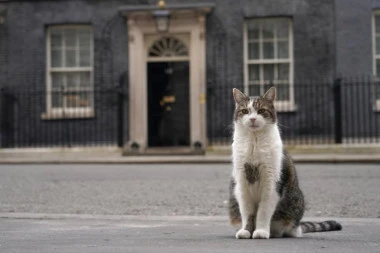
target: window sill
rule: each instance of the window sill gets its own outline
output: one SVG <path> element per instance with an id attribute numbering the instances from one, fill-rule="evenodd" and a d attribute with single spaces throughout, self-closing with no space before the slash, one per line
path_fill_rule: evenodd
<path id="1" fill-rule="evenodd" d="M 89 118 L 93 118 L 95 115 L 93 110 L 77 111 L 66 111 L 58 110 L 60 111 L 56 111 L 46 112 L 41 114 L 41 119 L 43 120 L 47 120 L 66 119 L 76 119 Z"/>

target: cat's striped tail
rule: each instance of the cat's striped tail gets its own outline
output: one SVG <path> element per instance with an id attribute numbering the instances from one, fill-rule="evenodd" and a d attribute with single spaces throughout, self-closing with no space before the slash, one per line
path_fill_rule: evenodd
<path id="1" fill-rule="evenodd" d="M 342 228 L 341 224 L 333 220 L 327 220 L 329 221 L 317 222 L 301 222 L 300 224 L 303 233 L 320 232 L 333 231 L 337 231 L 342 230 Z"/>

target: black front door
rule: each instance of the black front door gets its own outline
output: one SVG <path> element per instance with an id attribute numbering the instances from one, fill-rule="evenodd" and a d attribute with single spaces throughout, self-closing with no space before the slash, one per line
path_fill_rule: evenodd
<path id="1" fill-rule="evenodd" d="M 165 146 L 187 146 L 190 144 L 189 107 L 189 66 L 188 62 L 152 62 L 148 64 L 148 124 L 149 138 L 148 142 L 150 147 Z"/>

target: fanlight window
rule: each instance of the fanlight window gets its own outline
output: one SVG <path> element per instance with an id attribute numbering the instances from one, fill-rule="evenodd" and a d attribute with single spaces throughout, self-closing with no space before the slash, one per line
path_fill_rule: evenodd
<path id="1" fill-rule="evenodd" d="M 181 41 L 180 40 L 173 37 L 164 37 L 160 39 L 154 42 L 154 43 L 149 50 L 149 57 L 175 57 L 182 56 L 180 57 L 187 56 L 189 54 L 187 46 Z"/>

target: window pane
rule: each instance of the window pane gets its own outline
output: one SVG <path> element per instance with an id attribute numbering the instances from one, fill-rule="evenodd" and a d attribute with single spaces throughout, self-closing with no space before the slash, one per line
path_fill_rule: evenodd
<path id="1" fill-rule="evenodd" d="M 283 20 L 276 22 L 276 26 L 277 36 L 279 38 L 284 38 L 288 39 L 289 35 L 289 21 L 287 20 Z"/>
<path id="2" fill-rule="evenodd" d="M 254 39 L 258 39 L 259 37 L 259 23 L 257 22 L 251 21 L 253 22 L 248 22 L 247 28 L 248 30 L 248 38 L 249 40 Z"/>
<path id="3" fill-rule="evenodd" d="M 290 96 L 289 85 L 287 84 L 279 84 L 281 85 L 277 85 L 276 90 L 277 88 L 277 100 L 280 101 L 286 101 L 290 100 Z"/>
<path id="4" fill-rule="evenodd" d="M 78 31 L 79 45 L 79 46 L 81 49 L 85 48 L 90 49 L 91 43 L 91 31 L 89 30 L 82 29 Z"/>
<path id="5" fill-rule="evenodd" d="M 85 67 L 87 66 L 91 66 L 91 52 L 92 48 L 91 43 L 92 38 L 91 37 L 91 31 L 89 30 L 80 30 L 78 35 L 79 37 L 79 66 Z"/>
<path id="6" fill-rule="evenodd" d="M 283 59 L 285 59 L 289 57 L 288 50 L 289 52 L 288 47 L 288 41 L 279 41 L 278 44 L 278 58 Z"/>
<path id="7" fill-rule="evenodd" d="M 380 99 L 380 82 L 375 82 L 375 99 L 378 99 L 376 100 Z"/>
<path id="8" fill-rule="evenodd" d="M 264 80 L 267 81 L 271 81 L 275 79 L 274 76 L 274 65 L 272 64 L 265 64 L 264 66 L 263 64 L 264 74 Z"/>
<path id="9" fill-rule="evenodd" d="M 376 33 L 380 33 L 380 15 L 376 15 L 375 18 L 375 23 Z"/>
<path id="10" fill-rule="evenodd" d="M 60 73 L 52 73 L 52 88 L 55 90 L 59 90 L 63 88 L 64 86 L 64 74 Z"/>
<path id="11" fill-rule="evenodd" d="M 380 59 L 377 59 L 376 62 L 376 76 L 380 76 Z"/>
<path id="12" fill-rule="evenodd" d="M 51 67 L 62 67 L 62 51 L 60 50 L 52 50 L 51 53 Z"/>
<path id="13" fill-rule="evenodd" d="M 263 42 L 263 47 L 264 53 L 263 51 L 264 57 L 262 58 L 267 59 L 273 59 L 274 57 L 274 46 L 272 42 L 265 42 L 264 44 Z"/>
<path id="14" fill-rule="evenodd" d="M 90 87 L 90 72 L 86 72 L 84 73 L 80 73 L 79 80 L 80 80 L 79 85 L 80 88 L 86 88 Z"/>
<path id="15" fill-rule="evenodd" d="M 51 36 L 51 47 L 54 49 L 60 49 L 62 46 L 62 31 L 60 30 L 52 30 L 50 34 Z"/>
<path id="16" fill-rule="evenodd" d="M 91 93 L 89 92 L 83 92 L 79 93 L 80 98 L 78 106 L 81 107 L 88 107 L 92 106 L 91 99 Z"/>
<path id="17" fill-rule="evenodd" d="M 76 44 L 76 29 L 65 29 L 64 35 L 65 47 L 68 48 L 75 48 Z"/>
<path id="18" fill-rule="evenodd" d="M 65 66 L 68 67 L 75 67 L 76 65 L 76 50 L 68 49 L 66 51 L 66 62 Z"/>
<path id="19" fill-rule="evenodd" d="M 52 97 L 52 99 L 51 103 L 53 108 L 59 108 L 63 107 L 62 99 L 62 95 L 61 91 L 53 91 L 52 94 L 51 99 Z"/>
<path id="20" fill-rule="evenodd" d="M 380 55 L 380 36 L 376 36 L 376 43 L 375 41 L 376 45 L 376 55 Z"/>
<path id="21" fill-rule="evenodd" d="M 264 21 L 262 24 L 262 30 L 263 38 L 266 39 L 272 39 L 274 38 L 274 34 L 275 24 L 273 21 Z"/>
<path id="22" fill-rule="evenodd" d="M 259 59 L 259 43 L 249 43 L 248 45 L 248 49 L 249 59 Z"/>
<path id="23" fill-rule="evenodd" d="M 255 65 L 251 64 L 253 65 L 249 65 L 249 81 L 251 81 L 260 80 L 259 69 L 260 66 L 259 65 Z"/>
<path id="24" fill-rule="evenodd" d="M 260 92 L 260 85 L 249 85 L 249 96 L 256 96 L 263 95 Z"/>
<path id="25" fill-rule="evenodd" d="M 278 64 L 278 80 L 289 80 L 289 64 Z"/>
<path id="26" fill-rule="evenodd" d="M 66 79 L 67 81 L 66 82 L 67 88 L 74 88 L 78 87 L 78 83 L 79 75 L 78 73 L 67 73 L 66 75 Z"/>
<path id="27" fill-rule="evenodd" d="M 69 107 L 74 108 L 72 107 L 77 107 L 79 106 L 80 98 L 79 94 L 75 92 L 70 92 L 69 94 L 68 92 L 65 98 L 66 98 L 66 106 Z"/>
<path id="28" fill-rule="evenodd" d="M 90 57 L 91 59 L 91 53 L 89 49 L 81 49 L 80 52 L 80 59 L 79 66 L 83 67 L 87 67 L 91 66 L 91 62 Z"/>
<path id="29" fill-rule="evenodd" d="M 70 92 L 66 97 L 66 106 L 71 108 L 80 107 L 89 107 L 90 105 L 90 94 L 87 92 Z"/>

